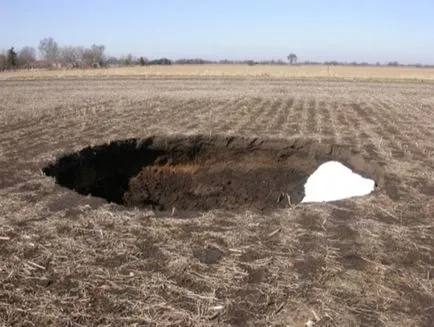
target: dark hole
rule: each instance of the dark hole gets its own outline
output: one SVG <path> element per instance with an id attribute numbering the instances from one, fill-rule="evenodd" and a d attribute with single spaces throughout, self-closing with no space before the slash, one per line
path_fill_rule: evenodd
<path id="1" fill-rule="evenodd" d="M 64 156 L 43 169 L 44 173 L 55 178 L 57 183 L 81 194 L 99 197 L 118 204 L 148 208 L 158 211 L 204 211 L 214 209 L 266 211 L 278 208 L 284 208 L 301 201 L 304 195 L 304 185 L 308 177 L 321 163 L 331 160 L 337 160 L 368 177 L 380 180 L 379 171 L 374 165 L 368 165 L 362 157 L 343 147 L 298 140 L 281 140 L 251 139 L 239 137 L 174 136 L 123 140 L 84 149 L 79 152 Z"/>

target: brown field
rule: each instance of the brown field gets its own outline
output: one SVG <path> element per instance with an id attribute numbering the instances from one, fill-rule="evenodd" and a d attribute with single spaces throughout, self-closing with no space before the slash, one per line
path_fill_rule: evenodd
<path id="1" fill-rule="evenodd" d="M 360 80 L 367 80 L 386 81 L 391 80 L 433 82 L 434 78 L 434 68 L 392 67 L 367 67 L 345 66 L 308 65 L 292 66 L 288 65 L 282 66 L 260 65 L 251 66 L 245 65 L 189 65 L 155 66 L 142 67 L 138 66 L 103 69 L 75 70 L 25 70 L 14 72 L 3 72 L 0 76 L 0 80 L 17 79 L 41 79 L 64 78 L 112 78 L 116 77 L 131 78 L 175 77 L 179 78 L 192 77 L 215 77 L 238 78 L 246 77 L 267 78 L 295 79 Z"/>
<path id="2" fill-rule="evenodd" d="M 84 71 L 83 78 L 74 77 L 76 71 L 1 73 L 0 89 L 0 326 L 303 326 L 310 319 L 318 326 L 433 326 L 434 316 L 434 85 L 428 83 L 307 80 L 260 78 L 256 67 L 240 67 L 243 80 L 211 76 L 238 76 L 239 71 L 218 72 L 219 67 L 190 74 L 210 77 L 168 78 L 174 72 L 163 73 L 164 68 L 122 69 L 110 71 L 118 78 L 99 77 L 105 70 Z M 384 168 L 384 183 L 371 196 L 324 204 L 301 205 L 267 212 L 213 210 L 195 218 L 181 219 L 108 203 L 97 198 L 83 196 L 56 185 L 54 179 L 45 176 L 40 169 L 60 156 L 93 145 L 126 138 L 176 134 L 233 135 L 277 139 L 304 139 L 321 143 L 346 145 Z M 434 79 L 433 70 L 394 69 L 362 69 L 364 73 L 350 73 L 344 68 L 332 68 L 341 77 L 397 77 L 401 79 Z M 277 77 L 298 76 L 327 77 L 325 67 L 312 67 L 312 73 L 289 67 L 282 72 L 271 66 L 268 75 Z M 125 78 L 121 76 L 155 74 L 153 79 Z"/>

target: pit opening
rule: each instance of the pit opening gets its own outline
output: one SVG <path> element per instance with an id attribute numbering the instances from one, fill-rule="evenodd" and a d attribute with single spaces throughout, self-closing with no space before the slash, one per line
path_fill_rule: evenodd
<path id="1" fill-rule="evenodd" d="M 383 177 L 379 165 L 367 161 L 360 155 L 343 146 L 319 143 L 306 140 L 288 140 L 196 135 L 198 136 L 155 136 L 142 139 L 128 139 L 86 148 L 76 153 L 65 155 L 42 169 L 44 173 L 55 178 L 57 184 L 75 191 L 83 195 L 90 195 L 106 199 L 107 201 L 131 207 L 140 207 L 160 211 L 207 211 L 213 209 L 265 211 L 288 207 L 301 202 L 304 196 L 304 185 L 307 179 L 322 163 L 332 160 L 337 160 L 363 176 L 375 180 L 378 186 Z"/>

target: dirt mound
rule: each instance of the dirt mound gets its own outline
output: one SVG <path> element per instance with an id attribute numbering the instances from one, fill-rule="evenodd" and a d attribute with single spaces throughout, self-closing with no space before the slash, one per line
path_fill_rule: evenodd
<path id="1" fill-rule="evenodd" d="M 160 211 L 204 211 L 214 209 L 265 211 L 289 206 L 300 202 L 304 195 L 304 185 L 307 179 L 321 163 L 331 160 L 338 160 L 355 171 L 380 183 L 382 174 L 379 166 L 365 161 L 361 156 L 342 146 L 321 144 L 300 140 L 266 140 L 235 137 L 177 136 L 175 137 L 151 137 L 143 140 L 135 139 L 113 142 L 109 144 L 85 149 L 76 154 L 69 155 L 46 167 L 44 171 L 47 175 L 56 177 L 57 182 L 82 194 L 89 194 L 105 198 L 109 201 L 130 206 L 144 207 Z"/>

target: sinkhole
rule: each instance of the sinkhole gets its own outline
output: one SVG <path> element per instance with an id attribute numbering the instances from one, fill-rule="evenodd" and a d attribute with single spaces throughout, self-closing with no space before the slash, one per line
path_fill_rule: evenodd
<path id="1" fill-rule="evenodd" d="M 338 161 L 362 176 L 373 179 L 378 187 L 382 180 L 381 168 L 344 146 L 297 139 L 290 140 L 237 137 L 196 135 L 194 136 L 154 136 L 142 139 L 131 139 L 115 141 L 107 144 L 86 147 L 81 151 L 63 156 L 43 168 L 44 174 L 55 178 L 57 184 L 84 195 L 89 195 L 106 199 L 107 201 L 131 207 L 138 207 L 160 211 L 207 211 L 212 209 L 266 211 L 288 207 L 301 202 L 305 195 L 305 184 L 309 177 L 320 165 L 329 161 Z"/>

